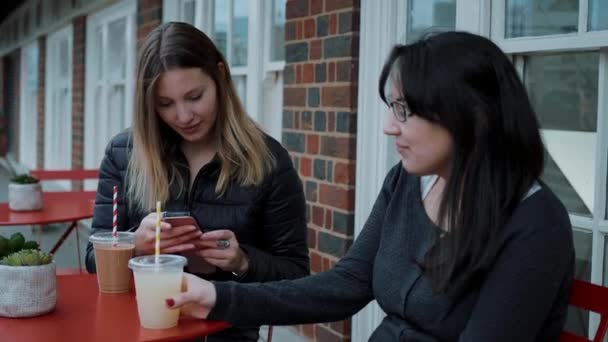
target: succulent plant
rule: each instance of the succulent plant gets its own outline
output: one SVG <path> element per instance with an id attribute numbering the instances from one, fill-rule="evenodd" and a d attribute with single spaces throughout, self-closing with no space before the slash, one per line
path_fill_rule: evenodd
<path id="1" fill-rule="evenodd" d="M 12 253 L 18 252 L 22 250 L 38 250 L 39 246 L 37 242 L 33 241 L 26 241 L 24 236 L 18 232 L 13 234 L 8 239 L 0 235 L 0 259 Z"/>
<path id="2" fill-rule="evenodd" d="M 38 179 L 27 174 L 20 174 L 11 178 L 10 180 L 12 183 L 23 184 L 34 184 L 39 183 Z"/>
<path id="3" fill-rule="evenodd" d="M 48 264 L 52 262 L 52 255 L 36 250 L 30 249 L 26 249 L 9 255 L 0 261 L 0 264 L 8 266 L 33 266 L 44 265 Z"/>

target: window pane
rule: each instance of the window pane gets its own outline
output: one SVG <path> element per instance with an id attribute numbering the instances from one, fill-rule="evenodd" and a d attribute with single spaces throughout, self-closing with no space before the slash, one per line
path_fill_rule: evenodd
<path id="1" fill-rule="evenodd" d="M 286 4 L 285 0 L 274 0 L 272 4 L 272 9 L 271 14 L 272 16 L 270 32 L 270 61 L 280 61 L 284 60 L 285 49 L 284 46 L 284 38 L 285 34 L 284 30 L 285 24 L 285 16 Z"/>
<path id="2" fill-rule="evenodd" d="M 578 31 L 578 20 L 579 0 L 506 0 L 506 25 L 505 30 L 507 38 L 530 36 L 538 36 L 569 33 Z"/>
<path id="3" fill-rule="evenodd" d="M 194 1 L 183 1 L 182 4 L 182 11 L 181 20 L 192 25 L 195 25 L 195 5 Z"/>
<path id="4" fill-rule="evenodd" d="M 103 140 L 108 141 L 114 135 L 118 133 L 123 127 L 124 117 L 124 100 L 125 87 L 121 84 L 113 86 L 109 91 L 108 96 L 108 103 L 107 101 L 108 111 L 109 115 L 107 115 L 108 121 L 107 127 L 109 128 L 108 136 Z"/>
<path id="5" fill-rule="evenodd" d="M 108 24 L 108 50 L 107 69 L 109 73 L 109 78 L 115 80 L 124 78 L 126 73 L 126 18 L 123 17 Z"/>
<path id="6" fill-rule="evenodd" d="M 214 2 L 214 21 L 213 38 L 217 47 L 223 53 L 226 58 L 228 58 L 227 51 L 227 38 L 228 16 L 228 6 L 227 8 L 228 1 L 223 0 L 219 0 Z"/>
<path id="7" fill-rule="evenodd" d="M 70 63 L 70 59 L 68 57 L 68 53 L 72 53 L 71 52 L 68 47 L 68 40 L 66 39 L 62 39 L 59 44 L 59 64 L 60 62 L 59 75 L 61 77 L 67 77 L 68 75 L 68 69 L 72 66 L 68 63 Z"/>
<path id="8" fill-rule="evenodd" d="M 589 25 L 588 30 L 608 30 L 608 1 L 604 0 L 589 0 L 589 10 L 588 21 Z"/>
<path id="9" fill-rule="evenodd" d="M 591 266 L 592 234 L 593 233 L 575 228 L 573 230 L 573 235 L 576 259 L 575 260 L 575 278 L 581 280 L 590 282 Z M 568 309 L 567 319 L 565 325 L 564 330 L 568 331 L 580 336 L 587 336 L 588 327 L 589 311 L 580 309 L 575 307 L 569 306 Z"/>
<path id="10" fill-rule="evenodd" d="M 407 32 L 407 41 L 412 42 L 417 40 L 426 33 L 448 31 L 455 29 L 456 13 L 456 0 L 414 0 L 409 2 L 409 14 Z"/>
<path id="11" fill-rule="evenodd" d="M 233 81 L 239 97 L 243 106 L 243 108 L 246 104 L 246 95 L 247 97 L 246 90 L 246 76 L 233 76 Z"/>
<path id="12" fill-rule="evenodd" d="M 525 60 L 525 83 L 529 93 L 531 102 L 538 116 L 545 145 L 546 162 L 543 179 L 559 197 L 571 213 L 590 216 L 593 209 L 594 193 L 595 149 L 597 125 L 598 73 L 599 57 L 597 52 L 584 52 L 549 55 L 527 56 Z"/>
<path id="13" fill-rule="evenodd" d="M 243 66 L 247 65 L 247 56 L 248 34 L 248 4 L 249 0 L 234 0 L 234 13 L 232 33 L 233 35 L 233 40 L 232 44 L 233 50 L 231 65 L 236 66 Z"/>

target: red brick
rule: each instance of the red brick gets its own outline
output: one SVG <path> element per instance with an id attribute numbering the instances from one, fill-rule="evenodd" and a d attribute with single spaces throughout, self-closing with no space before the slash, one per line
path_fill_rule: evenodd
<path id="1" fill-rule="evenodd" d="M 319 39 L 315 40 L 310 41 L 309 54 L 309 59 L 312 60 L 317 60 L 321 58 L 322 56 L 322 41 Z"/>
<path id="2" fill-rule="evenodd" d="M 303 65 L 302 70 L 302 74 L 303 74 L 302 78 L 302 82 L 305 83 L 312 83 L 314 80 L 314 65 L 310 63 L 307 63 Z"/>
<path id="3" fill-rule="evenodd" d="M 317 233 L 316 229 L 315 229 L 308 227 L 307 231 L 308 233 L 308 245 L 309 249 L 316 249 L 317 247 Z"/>
<path id="4" fill-rule="evenodd" d="M 297 112 L 297 110 L 294 114 L 294 129 L 300 129 L 300 112 Z"/>
<path id="5" fill-rule="evenodd" d="M 336 116 L 335 112 L 328 112 L 328 132 L 334 132 L 336 127 L 335 124 L 336 119 L 335 121 Z"/>
<path id="6" fill-rule="evenodd" d="M 330 15 L 329 22 L 329 34 L 331 35 L 335 35 L 337 32 L 337 16 L 334 12 L 334 14 Z"/>
<path id="7" fill-rule="evenodd" d="M 319 203 L 327 205 L 336 208 L 344 210 L 354 210 L 354 189 L 348 189 L 328 184 L 319 184 Z"/>
<path id="8" fill-rule="evenodd" d="M 321 13 L 323 10 L 323 0 L 310 0 L 310 13 L 311 15 L 315 15 Z"/>
<path id="9" fill-rule="evenodd" d="M 314 37 L 316 33 L 316 29 L 315 20 L 311 18 L 307 19 L 306 19 L 304 23 L 305 26 L 304 31 L 304 38 L 306 38 L 306 39 Z"/>
<path id="10" fill-rule="evenodd" d="M 290 19 L 302 17 L 307 16 L 309 12 L 308 7 L 308 0 L 290 0 L 286 2 L 286 19 Z"/>
<path id="11" fill-rule="evenodd" d="M 328 258 L 324 257 L 322 259 L 322 271 L 326 271 L 330 269 L 330 260 Z"/>
<path id="12" fill-rule="evenodd" d="M 323 271 L 323 259 L 319 253 L 315 251 L 310 251 L 309 255 L 310 259 L 310 268 L 312 272 L 319 273 Z"/>
<path id="13" fill-rule="evenodd" d="M 320 154 L 326 156 L 338 158 L 349 159 L 354 159 L 354 154 L 356 150 L 356 142 L 355 138 L 351 136 L 345 137 L 326 136 L 322 136 L 321 139 L 320 150 Z"/>
<path id="14" fill-rule="evenodd" d="M 349 320 L 343 320 L 345 321 L 331 322 L 329 324 L 331 330 L 339 334 L 346 336 L 350 336 L 351 332 L 351 321 Z"/>
<path id="15" fill-rule="evenodd" d="M 283 91 L 284 102 L 284 106 L 305 106 L 306 100 L 306 89 L 304 88 L 285 87 Z"/>
<path id="16" fill-rule="evenodd" d="M 336 68 L 335 62 L 332 62 L 328 63 L 328 78 L 330 82 L 334 82 L 336 78 L 335 76 L 335 72 Z"/>
<path id="17" fill-rule="evenodd" d="M 310 177 L 312 174 L 312 161 L 310 158 L 302 157 L 300 160 L 300 175 L 304 177 Z"/>
<path id="18" fill-rule="evenodd" d="M 324 227 L 329 230 L 331 230 L 333 227 L 332 216 L 333 218 L 332 211 L 333 210 L 327 209 L 326 208 L 325 219 L 325 225 Z"/>
<path id="19" fill-rule="evenodd" d="M 324 215 L 325 211 L 323 207 L 313 206 L 312 213 L 312 223 L 316 225 L 317 226 L 322 227 L 324 223 Z"/>
<path id="20" fill-rule="evenodd" d="M 351 108 L 356 106 L 356 102 L 353 102 L 353 88 L 356 88 L 356 85 L 350 85 L 344 86 L 327 86 L 322 88 L 321 95 L 321 105 L 325 107 L 332 107 Z"/>
<path id="21" fill-rule="evenodd" d="M 302 70 L 302 66 L 301 64 L 297 64 L 296 67 L 296 82 L 297 84 L 302 83 L 302 76 L 303 78 Z"/>
<path id="22" fill-rule="evenodd" d="M 306 138 L 306 153 L 314 155 L 314 154 L 318 154 L 319 150 L 319 136 L 317 135 L 307 135 Z"/>
<path id="23" fill-rule="evenodd" d="M 359 2 L 359 0 L 325 0 L 325 11 L 328 12 L 340 9 L 349 8 L 355 7 L 358 8 L 360 7 Z"/>
<path id="24" fill-rule="evenodd" d="M 355 183 L 356 166 L 354 163 L 350 164 L 342 163 L 336 161 L 334 171 L 334 179 L 335 183 L 341 184 L 354 185 Z"/>
<path id="25" fill-rule="evenodd" d="M 315 325 L 313 324 L 300 325 L 302 334 L 310 338 L 314 338 L 315 334 L 314 336 Z"/>
<path id="26" fill-rule="evenodd" d="M 303 21 L 298 21 L 296 24 L 296 36 L 297 40 L 302 40 L 304 36 L 304 26 Z"/>

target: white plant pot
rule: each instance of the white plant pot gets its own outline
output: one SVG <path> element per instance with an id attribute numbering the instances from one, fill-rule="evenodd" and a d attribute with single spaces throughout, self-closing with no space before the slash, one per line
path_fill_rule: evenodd
<path id="1" fill-rule="evenodd" d="M 12 266 L 0 265 L 0 316 L 5 317 L 29 317 L 41 315 L 51 312 L 56 307 L 57 293 L 56 266 L 54 262 L 49 264 L 37 266 Z"/>
<path id="2" fill-rule="evenodd" d="M 40 183 L 28 184 L 9 183 L 9 209 L 15 211 L 23 211 L 42 210 L 42 189 Z"/>

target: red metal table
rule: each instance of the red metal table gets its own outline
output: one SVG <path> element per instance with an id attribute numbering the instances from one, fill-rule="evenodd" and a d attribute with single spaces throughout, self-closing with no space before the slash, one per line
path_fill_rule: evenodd
<path id="1" fill-rule="evenodd" d="M 95 191 L 71 191 L 67 192 L 43 192 L 43 209 L 38 211 L 30 211 L 18 212 L 9 210 L 8 203 L 0 203 L 0 226 L 23 226 L 40 225 L 67 222 L 71 224 L 51 249 L 50 252 L 55 253 L 65 240 L 70 233 L 75 230 L 78 244 L 78 221 L 84 219 L 92 218 L 95 196 Z M 78 246 L 78 259 L 80 266 L 80 250 Z"/>
<path id="2" fill-rule="evenodd" d="M 12 319 L 6 318 L 0 318 L 0 334 L 2 341 L 43 341 L 47 342 L 86 341 L 94 342 L 99 341 L 175 341 L 186 340 L 215 333 L 229 327 L 229 323 L 190 319 L 180 321 L 177 327 L 163 330 L 152 330 L 141 328 L 138 316 L 134 291 L 123 294 L 103 294 L 98 291 L 96 275 L 83 274 L 58 276 L 58 301 L 55 311 L 49 314 L 37 317 Z"/>

